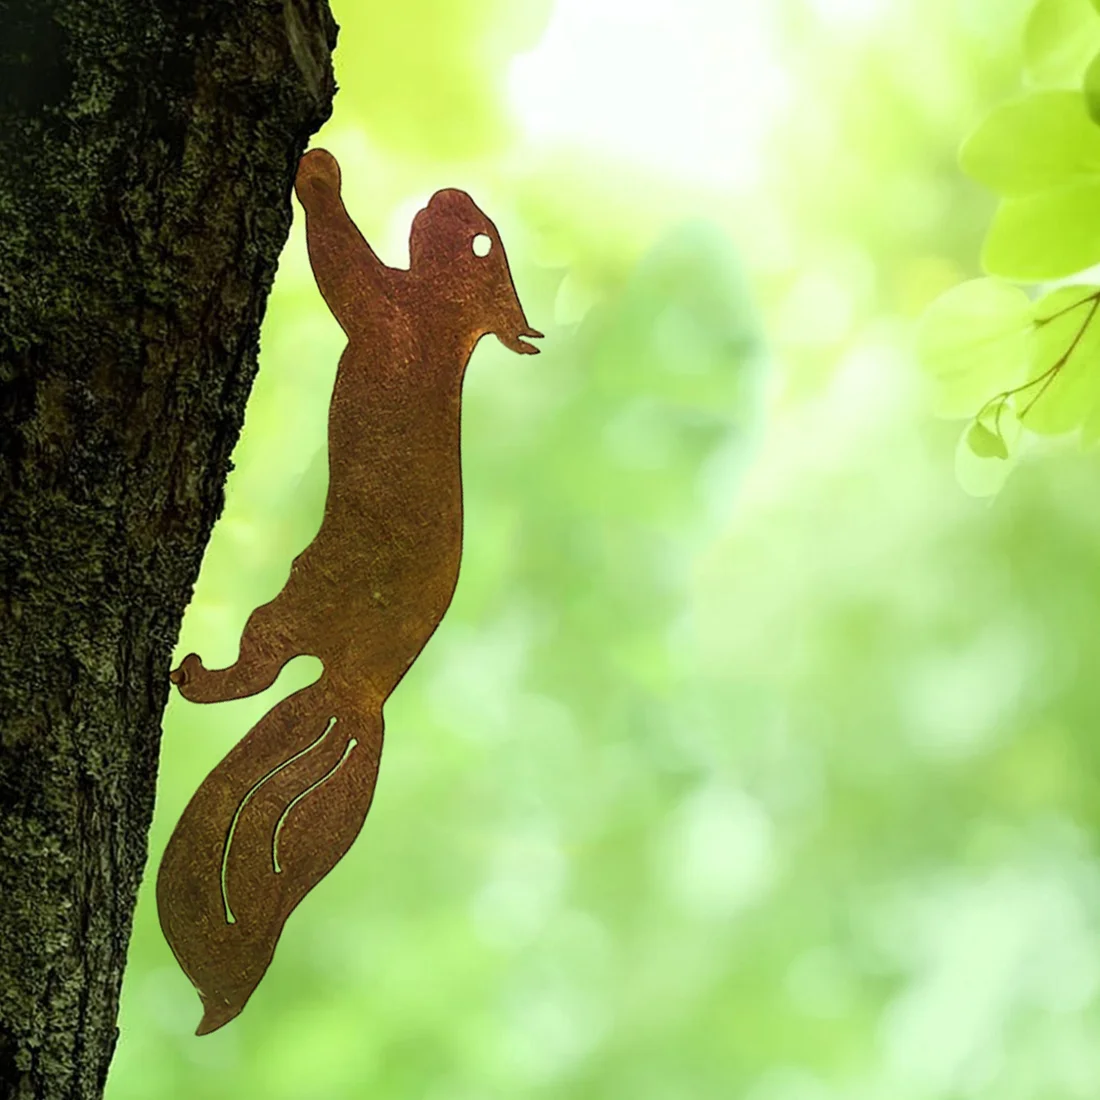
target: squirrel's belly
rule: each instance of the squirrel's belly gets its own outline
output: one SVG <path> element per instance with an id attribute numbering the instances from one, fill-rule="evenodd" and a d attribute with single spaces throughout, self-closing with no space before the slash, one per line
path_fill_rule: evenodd
<path id="1" fill-rule="evenodd" d="M 330 638 L 333 649 L 360 668 L 370 667 L 377 687 L 395 684 L 423 648 L 449 608 L 459 575 L 463 536 L 461 484 L 457 469 L 439 474 L 438 464 L 433 478 L 428 470 L 406 467 L 403 477 L 391 478 L 383 488 L 349 484 L 331 484 L 321 531 L 294 565 L 305 590 L 326 595 L 310 611 L 318 617 L 318 630 Z"/>
<path id="2" fill-rule="evenodd" d="M 444 617 L 453 596 L 459 574 L 457 554 L 452 568 L 441 567 L 422 571 L 413 588 L 404 583 L 392 584 L 382 579 L 370 594 L 369 600 L 356 611 L 356 630 L 348 632 L 349 647 L 343 648 L 344 658 L 338 663 L 359 668 L 384 698 L 393 690 L 423 650 Z"/>

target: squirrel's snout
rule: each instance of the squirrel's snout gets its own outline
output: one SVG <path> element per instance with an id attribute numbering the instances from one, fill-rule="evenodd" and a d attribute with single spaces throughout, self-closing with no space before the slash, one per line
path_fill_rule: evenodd
<path id="1" fill-rule="evenodd" d="M 529 343 L 523 338 L 540 339 L 544 337 L 542 333 L 529 327 L 525 327 L 515 334 L 497 332 L 498 339 L 509 349 L 521 354 L 538 354 L 541 349 Z"/>

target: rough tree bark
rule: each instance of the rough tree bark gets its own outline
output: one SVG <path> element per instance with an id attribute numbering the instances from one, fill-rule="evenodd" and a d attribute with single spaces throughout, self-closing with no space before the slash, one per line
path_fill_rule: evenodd
<path id="1" fill-rule="evenodd" d="M 222 494 L 256 364 L 259 325 L 291 216 L 290 193 L 297 159 L 331 109 L 335 28 L 325 0 L 0 0 L 0 1099 L 99 1098 L 116 1038 L 116 1012 L 136 893 L 145 862 L 170 657 Z"/>

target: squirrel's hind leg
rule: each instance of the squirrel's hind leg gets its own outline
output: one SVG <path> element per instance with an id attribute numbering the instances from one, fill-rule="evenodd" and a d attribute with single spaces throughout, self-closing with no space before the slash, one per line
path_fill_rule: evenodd
<path id="1" fill-rule="evenodd" d="M 223 669 L 206 669 L 197 653 L 189 654 L 170 675 L 172 682 L 176 684 L 184 698 L 196 703 L 213 703 L 249 697 L 267 689 L 274 683 L 285 664 L 298 653 L 282 631 L 272 625 L 270 611 L 276 601 L 256 609 L 249 618 L 241 639 L 237 662 Z"/>

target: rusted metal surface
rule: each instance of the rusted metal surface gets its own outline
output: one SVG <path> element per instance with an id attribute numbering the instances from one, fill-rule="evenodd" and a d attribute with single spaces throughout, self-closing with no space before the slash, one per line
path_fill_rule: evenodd
<path id="1" fill-rule="evenodd" d="M 238 661 L 227 669 L 209 670 L 191 653 L 170 676 L 186 700 L 207 704 L 250 696 L 270 686 L 288 660 L 313 653 L 324 665 L 320 679 L 272 708 L 209 775 L 187 806 L 166 848 L 156 884 L 161 927 L 177 959 L 199 992 L 205 1010 L 197 1034 L 213 1031 L 238 1015 L 266 971 L 288 914 L 345 853 L 361 829 L 372 800 L 383 741 L 383 704 L 427 643 L 451 602 L 459 573 L 463 524 L 460 448 L 460 400 L 465 367 L 480 337 L 492 333 L 517 353 L 538 351 L 522 338 L 539 336 L 526 321 L 496 228 L 463 191 L 440 190 L 412 222 L 409 270 L 390 268 L 380 261 L 347 214 L 341 198 L 339 166 L 330 153 L 314 149 L 300 161 L 295 190 L 305 211 L 309 256 L 321 294 L 349 339 L 338 368 L 329 417 L 330 482 L 322 525 L 315 539 L 293 563 L 289 579 L 277 598 L 253 611 L 241 638 Z"/>

